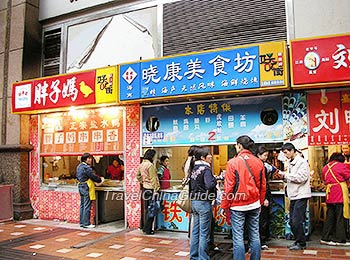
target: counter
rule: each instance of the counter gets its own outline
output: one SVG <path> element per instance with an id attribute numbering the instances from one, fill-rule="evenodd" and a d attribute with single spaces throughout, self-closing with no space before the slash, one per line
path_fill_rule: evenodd
<path id="1" fill-rule="evenodd" d="M 184 211 L 176 205 L 176 201 L 181 191 L 177 189 L 176 190 L 170 189 L 165 190 L 161 190 L 161 202 L 162 210 L 158 214 L 156 220 L 156 224 L 157 228 L 161 230 L 180 231 L 188 232 L 190 214 Z M 213 206 L 213 214 L 215 222 L 214 231 L 222 233 L 228 233 L 230 228 L 226 223 L 226 219 L 219 213 L 221 209 L 219 204 Z"/>
<path id="2" fill-rule="evenodd" d="M 105 223 L 119 220 L 124 219 L 124 204 L 125 196 L 123 187 L 106 187 L 101 186 L 95 187 L 96 195 L 96 224 Z"/>

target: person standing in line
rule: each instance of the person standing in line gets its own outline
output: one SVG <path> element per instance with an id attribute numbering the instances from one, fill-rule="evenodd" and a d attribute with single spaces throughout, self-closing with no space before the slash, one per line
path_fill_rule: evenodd
<path id="1" fill-rule="evenodd" d="M 195 154 L 197 149 L 200 147 L 196 145 L 192 145 L 188 150 L 188 156 L 185 162 L 183 167 L 184 173 L 184 177 L 183 182 L 186 180 L 189 173 L 189 169 L 190 167 L 191 161 Z M 189 220 L 188 233 L 188 237 L 189 239 L 191 235 L 192 225 L 192 214 L 189 214 Z"/>
<path id="2" fill-rule="evenodd" d="M 170 171 L 168 168 L 169 162 L 169 158 L 167 155 L 163 155 L 160 159 L 160 164 L 158 168 L 157 174 L 160 182 L 160 188 L 163 189 L 168 189 L 171 187 L 170 182 L 171 176 Z"/>
<path id="3" fill-rule="evenodd" d="M 90 153 L 84 153 L 81 157 L 81 163 L 77 167 L 76 171 L 76 175 L 78 182 L 78 188 L 80 196 L 80 227 L 87 228 L 93 228 L 96 226 L 90 223 L 90 216 L 91 206 L 92 202 L 90 198 L 88 182 L 90 178 L 94 182 L 100 183 L 104 180 L 93 173 L 93 169 L 91 168 L 93 157 Z"/>
<path id="4" fill-rule="evenodd" d="M 327 187 L 326 190 L 326 199 L 327 209 L 326 220 L 323 227 L 322 237 L 320 241 L 321 244 L 334 245 L 339 245 L 348 246 L 350 243 L 346 243 L 346 233 L 349 216 L 349 192 L 346 181 L 350 179 L 350 170 L 345 163 L 345 156 L 341 153 L 334 152 L 330 157 L 329 162 L 322 170 L 322 178 Z"/>
<path id="5" fill-rule="evenodd" d="M 190 195 L 192 202 L 192 216 L 193 226 L 190 241 L 190 260 L 205 260 L 210 259 L 209 252 L 209 246 L 212 216 L 212 203 L 216 198 L 216 186 L 217 182 L 212 172 L 211 168 L 212 156 L 208 147 L 201 147 L 196 149 L 196 153 L 192 159 L 189 170 L 190 182 Z"/>
<path id="6" fill-rule="evenodd" d="M 265 169 L 266 191 L 265 199 L 263 204 L 261 208 L 259 219 L 259 226 L 261 246 L 261 249 L 265 250 L 268 249 L 266 242 L 269 237 L 269 229 L 270 211 L 270 207 L 272 199 L 272 196 L 268 181 L 270 180 L 273 175 L 274 174 L 278 172 L 278 169 L 272 165 L 270 165 L 267 161 L 268 156 L 269 152 L 266 148 L 265 146 L 259 146 L 256 152 L 256 156 L 263 162 Z"/>
<path id="7" fill-rule="evenodd" d="M 261 258 L 261 248 L 259 234 L 259 218 L 260 208 L 263 203 L 265 198 L 266 188 L 265 169 L 261 160 L 254 155 L 251 151 L 254 145 L 254 141 L 247 135 L 243 135 L 237 138 L 236 143 L 237 156 L 229 160 L 226 167 L 226 171 L 224 183 L 224 192 L 222 198 L 221 208 L 225 210 L 230 208 L 232 230 L 233 234 L 233 256 L 235 260 L 245 260 L 244 229 L 246 223 L 248 231 L 249 244 L 251 252 L 250 259 L 257 260 Z"/>
<path id="8" fill-rule="evenodd" d="M 152 203 L 155 199 L 155 196 L 157 196 L 160 186 L 156 168 L 153 162 L 155 159 L 156 151 L 153 149 L 148 149 L 145 153 L 142 161 L 138 169 L 136 177 L 142 186 L 142 196 L 144 208 L 143 209 L 144 217 L 143 215 L 144 223 L 142 228 L 143 232 L 147 235 L 152 235 L 155 233 L 153 229 L 154 221 L 154 213 L 149 211 L 153 210 Z"/>
<path id="9" fill-rule="evenodd" d="M 302 250 L 306 248 L 306 238 L 304 230 L 304 224 L 306 217 L 306 211 L 308 199 L 311 197 L 310 178 L 310 171 L 308 162 L 303 158 L 299 154 L 295 146 L 291 143 L 286 143 L 280 148 L 289 161 L 288 172 L 279 172 L 279 176 L 287 182 L 286 187 L 287 191 L 287 195 L 290 200 L 290 224 L 292 232 L 295 238 L 295 242 L 289 246 L 288 245 L 289 250 Z"/>
<path id="10" fill-rule="evenodd" d="M 188 151 L 188 156 L 185 162 L 183 167 L 184 173 L 185 174 L 184 179 L 186 179 L 189 172 L 189 170 L 192 158 L 193 158 L 196 152 L 196 150 L 201 146 L 193 145 L 191 146 L 190 147 Z"/>

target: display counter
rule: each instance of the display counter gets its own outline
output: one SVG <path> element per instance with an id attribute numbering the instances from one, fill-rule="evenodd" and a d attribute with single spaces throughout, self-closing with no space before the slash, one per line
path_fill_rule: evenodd
<path id="1" fill-rule="evenodd" d="M 123 187 L 105 187 L 101 186 L 99 187 L 95 187 L 96 195 L 96 224 L 105 223 L 124 219 L 124 202 L 125 198 L 124 191 Z"/>

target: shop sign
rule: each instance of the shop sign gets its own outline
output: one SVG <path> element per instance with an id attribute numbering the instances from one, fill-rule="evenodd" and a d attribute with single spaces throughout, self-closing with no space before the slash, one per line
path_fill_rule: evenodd
<path id="1" fill-rule="evenodd" d="M 95 70 L 62 75 L 42 78 L 24 82 L 14 83 L 12 87 L 12 113 L 35 113 L 46 112 L 49 110 L 61 108 L 66 108 L 74 106 L 91 105 L 96 104 L 116 102 L 117 94 L 115 81 L 116 67 L 110 67 Z"/>
<path id="2" fill-rule="evenodd" d="M 309 121 L 310 126 L 309 127 L 310 131 L 309 138 L 309 145 L 335 145 L 348 144 L 350 141 L 350 91 L 340 91 L 336 92 L 323 92 L 311 94 L 308 95 Z"/>
<path id="3" fill-rule="evenodd" d="M 93 154 L 114 154 L 123 151 L 123 110 L 116 107 L 83 110 L 75 110 L 67 112 L 46 114 L 41 117 L 41 155 L 49 155 L 76 154 L 81 155 L 82 151 L 87 151 Z"/>
<path id="4" fill-rule="evenodd" d="M 173 56 L 155 60 L 142 61 L 134 63 L 123 64 L 119 66 L 120 100 L 124 102 L 145 99 L 174 98 L 182 96 L 222 92 L 235 92 L 263 90 L 276 90 L 276 88 L 287 88 L 287 78 L 286 47 L 285 42 L 272 42 L 252 46 L 240 47 L 188 54 L 179 56 Z"/>
<path id="5" fill-rule="evenodd" d="M 283 126 L 282 113 L 282 96 L 259 97 L 250 97 L 233 99 L 209 101 L 186 103 L 167 105 L 143 107 L 142 142 L 143 146 L 163 146 L 204 144 L 221 144 L 234 143 L 239 135 L 249 135 L 256 142 L 262 143 L 267 142 L 279 142 L 283 141 L 282 124 Z M 265 109 L 276 110 L 276 122 L 271 125 L 267 125 L 262 122 L 261 113 Z M 152 129 L 157 131 L 148 131 L 151 129 L 148 124 L 151 122 L 158 126 Z"/>
<path id="6" fill-rule="evenodd" d="M 316 85 L 318 88 L 320 84 L 329 85 L 336 85 L 350 83 L 350 35 L 343 35 L 341 36 L 334 36 L 315 39 L 297 40 L 291 41 L 291 52 L 292 84 L 293 88 Z"/>

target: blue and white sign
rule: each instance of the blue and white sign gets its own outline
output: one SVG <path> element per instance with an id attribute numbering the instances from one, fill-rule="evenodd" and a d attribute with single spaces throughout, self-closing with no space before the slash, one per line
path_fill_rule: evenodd
<path id="1" fill-rule="evenodd" d="M 234 143 L 239 135 L 249 135 L 256 143 L 275 142 L 283 142 L 282 97 L 278 94 L 277 96 L 257 97 L 249 97 L 221 100 L 217 100 L 166 105 L 162 105 L 143 107 L 142 113 L 143 117 L 142 132 L 142 145 L 146 147 L 149 146 L 184 146 L 196 144 L 200 145 L 221 144 Z M 261 114 L 262 110 L 273 111 L 276 122 L 270 125 L 262 123 Z M 149 132 L 146 125 L 150 117 L 157 120 L 158 129 L 154 132 Z"/>
<path id="2" fill-rule="evenodd" d="M 216 92 L 260 88 L 259 57 L 259 46 L 250 47 L 192 54 L 184 56 L 179 56 L 130 64 L 126 64 L 120 65 L 120 101 L 127 101 L 139 99 L 149 99 L 185 95 L 201 94 L 211 92 Z M 130 79 L 130 75 L 134 76 L 133 80 Z"/>

